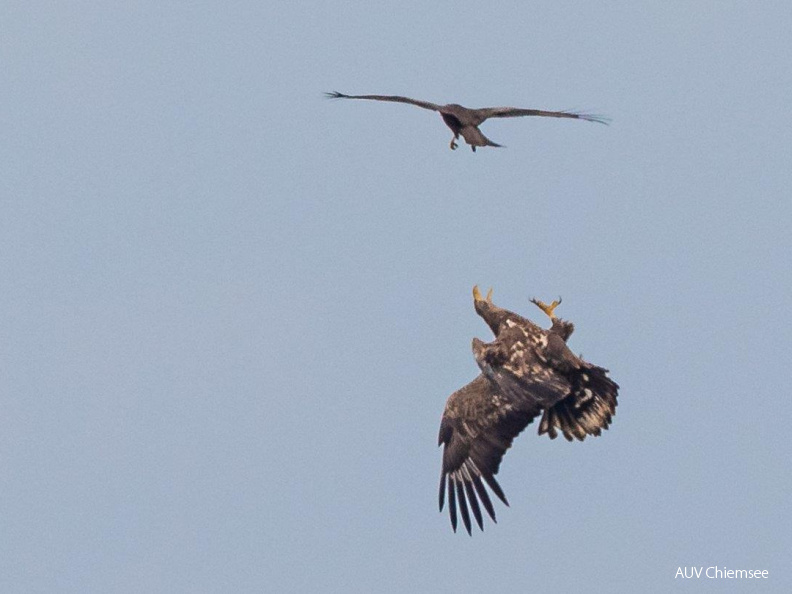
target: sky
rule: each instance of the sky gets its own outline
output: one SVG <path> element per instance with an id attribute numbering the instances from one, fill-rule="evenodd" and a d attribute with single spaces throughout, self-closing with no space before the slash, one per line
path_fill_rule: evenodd
<path id="1" fill-rule="evenodd" d="M 0 590 L 6 592 L 215 592 L 718 591 L 789 592 L 792 542 L 789 371 L 792 352 L 792 115 L 792 6 L 787 2 L 421 3 L 141 2 L 4 2 L 0 11 Z M 455 534 L 436 504 L 441 459 L 436 433 L 446 397 L 478 375 L 470 340 L 492 336 L 472 308 L 471 288 L 494 288 L 494 303 L 547 324 L 530 299 L 564 299 L 557 313 L 576 325 L 569 347 L 610 372 L 622 389 L 612 428 L 580 444 L 548 439 L 529 426 L 505 457 L 498 478 L 511 502 L 483 532 Z M 611 126 L 542 117 L 487 121 L 481 131 L 507 148 L 449 151 L 450 132 L 435 113 L 400 104 L 326 100 L 324 91 L 352 94 L 400 94 L 440 103 L 580 110 L 609 116 Z M 679 567 L 769 570 L 767 580 L 675 579 Z"/>

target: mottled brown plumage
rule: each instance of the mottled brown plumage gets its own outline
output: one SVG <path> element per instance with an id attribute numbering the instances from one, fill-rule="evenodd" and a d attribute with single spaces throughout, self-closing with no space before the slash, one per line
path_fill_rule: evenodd
<path id="1" fill-rule="evenodd" d="M 609 426 L 617 404 L 618 385 L 607 377 L 607 370 L 589 363 L 572 353 L 565 343 L 575 329 L 572 324 L 556 317 L 554 311 L 560 300 L 549 305 L 533 300 L 554 322 L 548 331 L 513 312 L 494 306 L 490 294 L 484 300 L 474 287 L 474 308 L 495 334 L 495 340 L 489 344 L 475 338 L 471 349 L 482 374 L 448 398 L 441 422 L 438 444 L 444 446 L 438 505 L 442 511 L 447 493 L 452 527 L 456 531 L 459 511 L 466 530 L 471 533 L 471 512 L 478 526 L 483 530 L 482 506 L 495 522 L 495 511 L 484 484 L 508 506 L 505 494 L 495 478 L 502 458 L 516 436 L 541 413 L 539 433 L 555 438 L 559 429 L 568 440 L 583 440 L 586 435 L 598 435 Z"/>
<path id="2" fill-rule="evenodd" d="M 578 119 L 606 124 L 609 120 L 605 117 L 567 111 L 551 111 L 505 107 L 497 107 L 470 109 L 457 104 L 442 105 L 400 96 L 378 95 L 347 95 L 338 92 L 324 93 L 328 98 L 363 99 L 404 103 L 414 105 L 425 109 L 439 112 L 443 120 L 452 131 L 454 135 L 450 143 L 451 150 L 457 149 L 457 141 L 461 135 L 474 152 L 478 146 L 502 147 L 487 138 L 478 128 L 485 120 L 495 117 L 510 117 L 533 116 Z"/>

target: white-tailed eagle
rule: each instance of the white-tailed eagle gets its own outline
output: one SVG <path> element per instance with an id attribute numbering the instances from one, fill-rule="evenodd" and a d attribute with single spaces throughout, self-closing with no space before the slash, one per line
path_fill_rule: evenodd
<path id="1" fill-rule="evenodd" d="M 483 531 L 482 505 L 494 522 L 495 511 L 485 485 L 507 506 L 507 498 L 495 478 L 503 456 L 515 437 L 541 413 L 538 434 L 547 434 L 553 439 L 561 432 L 567 440 L 582 440 L 588 435 L 598 435 L 609 426 L 617 404 L 618 385 L 607 376 L 607 370 L 589 363 L 572 353 L 565 343 L 574 330 L 574 324 L 556 317 L 554 311 L 561 299 L 549 305 L 532 299 L 552 320 L 552 328 L 545 330 L 517 314 L 493 305 L 490 291 L 485 300 L 474 286 L 474 308 L 495 334 L 495 341 L 488 343 L 474 338 L 471 349 L 482 374 L 448 398 L 440 426 L 438 444 L 444 446 L 439 494 L 439 507 L 442 512 L 447 492 L 451 525 L 456 532 L 458 509 L 467 532 L 471 533 L 470 511 L 478 525 Z"/>

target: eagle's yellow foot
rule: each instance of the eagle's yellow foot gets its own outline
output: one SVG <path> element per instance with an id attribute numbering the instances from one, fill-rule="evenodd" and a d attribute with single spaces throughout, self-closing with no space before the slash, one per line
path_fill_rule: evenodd
<path id="1" fill-rule="evenodd" d="M 536 299 L 531 299 L 531 302 L 537 306 L 552 320 L 556 318 L 554 311 L 557 306 L 561 304 L 562 300 L 559 296 L 559 300 L 555 300 L 549 305 L 548 305 L 541 301 Z"/>
<path id="2" fill-rule="evenodd" d="M 451 150 L 455 150 L 457 147 L 458 146 L 453 137 L 450 143 L 450 146 Z"/>
<path id="3" fill-rule="evenodd" d="M 473 289 L 473 293 L 474 301 L 481 301 L 482 297 L 478 287 L 476 284 Z M 494 289 L 490 288 L 487 294 L 486 299 L 487 302 L 492 303 L 492 295 Z"/>

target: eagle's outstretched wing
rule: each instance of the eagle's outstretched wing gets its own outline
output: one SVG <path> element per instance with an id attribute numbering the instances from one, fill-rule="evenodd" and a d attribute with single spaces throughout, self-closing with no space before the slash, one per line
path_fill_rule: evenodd
<path id="1" fill-rule="evenodd" d="M 442 469 L 439 491 L 439 507 L 442 512 L 447 487 L 450 520 L 455 532 L 457 527 L 457 505 L 467 532 L 471 532 L 470 508 L 479 527 L 483 530 L 483 519 L 479 502 L 495 522 L 495 511 L 483 482 L 508 506 L 506 497 L 494 476 L 498 471 L 502 457 L 516 436 L 541 412 L 539 408 L 527 408 L 522 404 L 512 402 L 505 396 L 482 374 L 449 397 L 442 419 L 439 434 L 438 445 L 444 445 Z"/>
<path id="2" fill-rule="evenodd" d="M 418 100 L 406 97 L 400 96 L 372 95 L 347 95 L 336 92 L 329 92 L 324 94 L 328 98 L 366 99 L 371 100 L 397 102 L 414 105 L 426 109 L 436 111 L 440 111 L 442 106 L 430 102 Z"/>
<path id="3" fill-rule="evenodd" d="M 597 115 L 581 113 L 569 111 L 549 111 L 533 109 L 525 109 L 510 107 L 493 107 L 472 110 L 485 119 L 496 117 L 513 117 L 532 116 L 579 119 L 595 122 L 607 125 L 610 120 L 606 117 Z"/>

